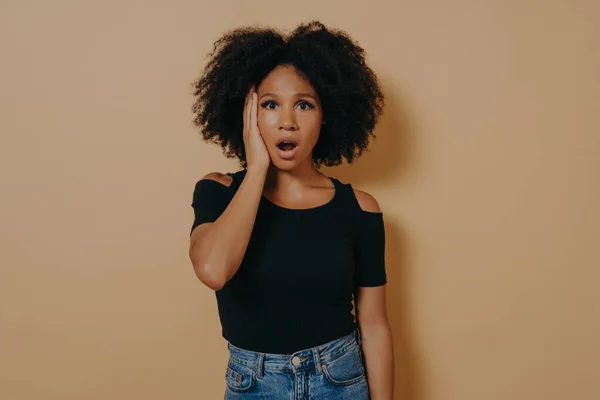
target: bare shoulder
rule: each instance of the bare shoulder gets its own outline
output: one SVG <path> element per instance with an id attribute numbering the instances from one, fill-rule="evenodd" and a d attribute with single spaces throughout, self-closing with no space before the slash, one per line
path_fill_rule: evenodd
<path id="1" fill-rule="evenodd" d="M 211 180 L 218 182 L 228 187 L 230 186 L 233 180 L 233 178 L 229 175 L 218 172 L 211 172 L 202 177 L 202 180 L 208 179 Z"/>
<path id="2" fill-rule="evenodd" d="M 366 192 L 358 189 L 353 189 L 356 198 L 360 206 L 363 211 L 374 212 L 381 212 L 380 206 L 377 201 L 373 196 Z"/>

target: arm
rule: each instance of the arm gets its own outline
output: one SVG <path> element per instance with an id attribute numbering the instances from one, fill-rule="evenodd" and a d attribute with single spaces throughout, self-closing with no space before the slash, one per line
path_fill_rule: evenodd
<path id="1" fill-rule="evenodd" d="M 370 287 L 358 287 L 355 300 L 357 319 L 362 339 L 362 350 L 364 355 L 371 400 L 393 400 L 394 375 L 393 342 L 392 334 L 387 315 L 386 306 L 386 287 L 383 280 Z M 375 199 L 367 193 L 359 190 L 355 190 L 356 197 L 363 211 L 374 213 L 381 213 L 380 207 Z M 384 239 L 374 247 L 369 249 L 377 252 L 376 258 L 373 253 L 361 259 L 367 269 L 369 260 L 375 263 L 379 268 L 383 268 L 384 246 Z M 381 230 L 380 235 L 385 235 Z"/>
<path id="2" fill-rule="evenodd" d="M 357 303 L 357 313 L 359 326 L 361 331 L 362 345 L 371 397 L 372 400 L 393 400 L 394 371 L 393 348 L 392 335 L 386 312 L 386 297 L 385 286 L 359 288 Z"/>
<path id="3" fill-rule="evenodd" d="M 220 290 L 235 274 L 239 268 L 247 248 L 254 224 L 266 176 L 266 170 L 260 169 L 248 169 L 245 178 L 227 207 L 216 221 L 203 223 L 195 228 L 190 237 L 189 257 L 193 265 L 196 276 L 206 285 L 214 290 Z M 224 175 L 216 173 L 210 173 L 202 179 L 212 179 L 224 183 Z"/>

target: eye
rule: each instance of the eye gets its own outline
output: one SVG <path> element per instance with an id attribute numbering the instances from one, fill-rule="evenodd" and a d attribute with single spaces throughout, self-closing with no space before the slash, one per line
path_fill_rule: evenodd
<path id="1" fill-rule="evenodd" d="M 269 110 L 274 110 L 277 105 L 276 101 L 270 100 L 269 100 L 262 103 L 261 106 L 262 107 Z M 299 107 L 301 107 L 301 110 L 304 111 L 315 108 L 312 104 L 306 101 L 300 101 L 298 104 Z"/>
<path id="2" fill-rule="evenodd" d="M 314 107 L 313 105 L 305 101 L 303 101 L 299 103 L 299 106 L 303 105 L 306 106 L 306 107 L 302 109 L 304 111 L 309 109 L 313 109 Z"/>
<path id="3" fill-rule="evenodd" d="M 270 101 L 266 101 L 261 104 L 261 107 L 272 110 L 275 108 L 269 108 L 269 105 L 275 105 L 277 104 L 273 101 L 269 100 Z"/>

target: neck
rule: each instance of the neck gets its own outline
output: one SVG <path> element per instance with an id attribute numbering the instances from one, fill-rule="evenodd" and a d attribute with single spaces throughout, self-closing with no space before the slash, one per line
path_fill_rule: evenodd
<path id="1" fill-rule="evenodd" d="M 272 162 L 267 172 L 265 183 L 265 189 L 270 190 L 276 189 L 281 190 L 293 189 L 300 186 L 310 186 L 311 183 L 319 180 L 323 175 L 314 165 L 310 157 L 307 162 L 302 164 L 291 170 L 285 170 L 277 168 Z"/>

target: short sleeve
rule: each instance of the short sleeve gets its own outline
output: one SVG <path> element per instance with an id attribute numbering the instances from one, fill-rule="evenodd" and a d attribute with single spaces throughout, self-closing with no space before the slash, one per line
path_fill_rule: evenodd
<path id="1" fill-rule="evenodd" d="M 384 226 L 383 213 L 369 212 L 361 210 L 359 213 L 355 244 L 356 287 L 372 287 L 384 285 L 387 281 L 385 263 L 385 230 Z"/>
<path id="2" fill-rule="evenodd" d="M 196 183 L 193 195 L 192 206 L 194 213 L 194 219 L 190 234 L 193 232 L 194 228 L 203 223 L 216 221 L 224 211 L 231 200 L 230 189 L 221 183 L 210 179 L 202 179 Z"/>

